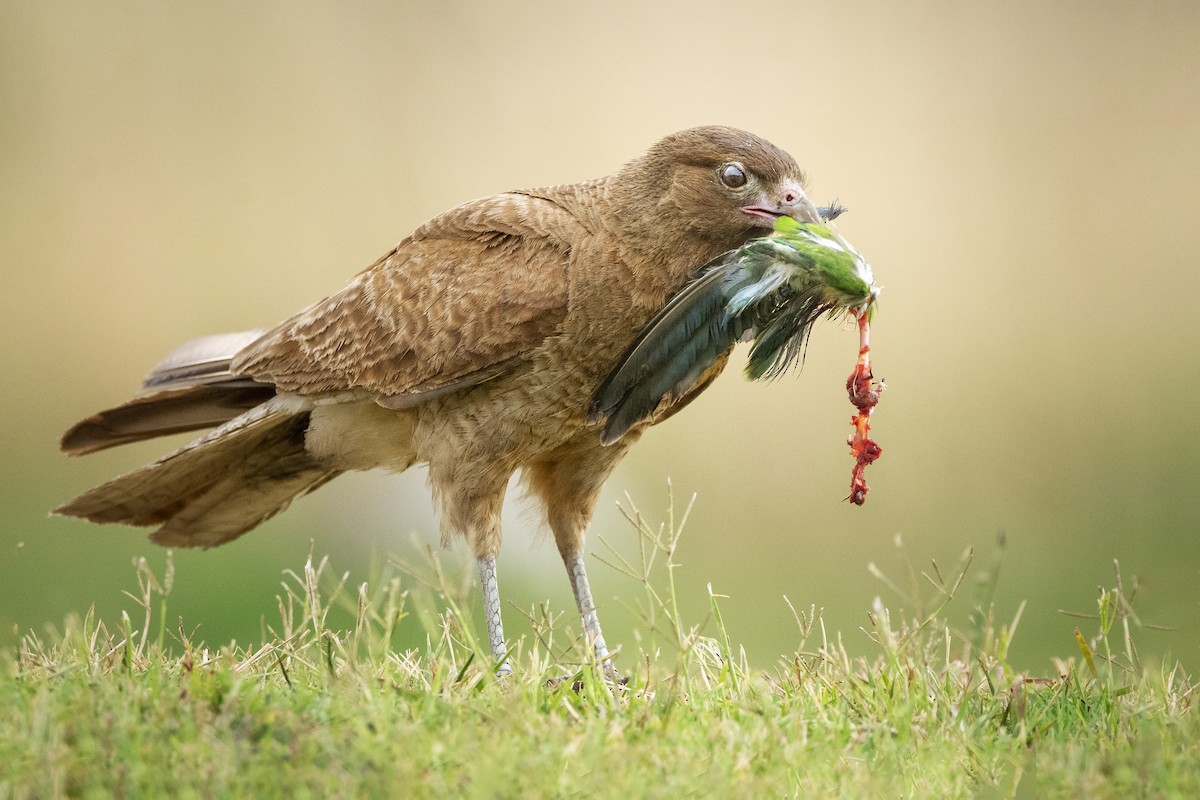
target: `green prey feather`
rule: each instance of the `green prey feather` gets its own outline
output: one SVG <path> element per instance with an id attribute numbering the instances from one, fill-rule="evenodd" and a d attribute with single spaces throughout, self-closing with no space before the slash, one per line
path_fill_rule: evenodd
<path id="1" fill-rule="evenodd" d="M 606 421 L 601 440 L 610 444 L 657 409 L 665 398 L 677 401 L 691 389 L 701 374 L 725 351 L 749 333 L 753 338 L 745 374 L 751 379 L 776 378 L 802 359 L 813 324 L 822 316 L 873 309 L 878 293 L 868 261 L 828 225 L 801 223 L 789 217 L 779 217 L 773 235 L 756 239 L 700 268 L 695 277 L 643 329 L 596 392 L 589 410 L 589 422 Z"/>

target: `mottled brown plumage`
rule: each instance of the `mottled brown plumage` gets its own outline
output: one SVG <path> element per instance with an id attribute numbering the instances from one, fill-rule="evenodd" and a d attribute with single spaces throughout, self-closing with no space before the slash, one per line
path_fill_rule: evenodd
<path id="1" fill-rule="evenodd" d="M 161 526 L 152 539 L 171 546 L 212 546 L 235 538 L 286 506 L 296 494 L 311 490 L 345 471 L 380 467 L 398 471 L 427 462 L 446 542 L 462 534 L 480 561 L 493 652 L 504 654 L 493 560 L 501 542 L 500 507 L 510 477 L 518 470 L 541 501 L 572 581 L 589 638 L 605 653 L 581 561 L 583 537 L 602 483 L 645 426 L 673 414 L 709 384 L 724 367 L 728 352 L 699 377 L 690 391 L 670 399 L 613 445 L 602 446 L 598 426 L 587 421 L 590 398 L 630 342 L 698 266 L 764 232 L 779 213 L 814 222 L 818 215 L 802 190 L 803 177 L 791 156 L 761 139 L 733 128 L 705 127 L 673 134 L 610 177 L 583 183 L 501 194 L 466 203 L 427 222 L 340 291 L 268 331 L 198 340 L 171 354 L 147 379 L 141 395 L 123 406 L 90 417 L 64 435 L 63 450 L 78 454 L 163 433 L 224 424 L 168 457 L 86 493 L 57 511 L 102 522 Z"/>

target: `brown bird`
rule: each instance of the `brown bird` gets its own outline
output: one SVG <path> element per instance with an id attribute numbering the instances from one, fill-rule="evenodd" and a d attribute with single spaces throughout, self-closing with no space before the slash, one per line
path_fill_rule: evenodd
<path id="1" fill-rule="evenodd" d="M 465 203 L 422 225 L 343 289 L 269 330 L 200 338 L 179 347 L 152 370 L 135 399 L 81 421 L 63 436 L 62 449 L 73 456 L 165 434 L 213 427 L 210 432 L 156 462 L 88 491 L 55 512 L 105 523 L 157 526 L 151 541 L 173 547 L 211 547 L 231 541 L 343 472 L 380 467 L 399 472 L 424 462 L 439 506 L 443 544 L 464 536 L 478 559 L 490 648 L 501 671 L 508 671 L 495 563 L 501 540 L 500 509 L 509 479 L 519 469 L 531 493 L 541 499 L 573 589 L 586 637 L 606 666 L 609 659 L 583 565 L 584 536 L 602 483 L 646 427 L 670 417 L 707 387 L 727 363 L 729 347 L 659 403 L 622 422 L 623 435 L 606 445 L 589 406 L 606 376 L 645 325 L 688 283 L 694 269 L 770 230 L 778 215 L 816 223 L 820 214 L 805 194 L 803 175 L 791 155 L 750 133 L 713 125 L 669 135 L 612 176 L 581 183 L 505 193 Z"/>

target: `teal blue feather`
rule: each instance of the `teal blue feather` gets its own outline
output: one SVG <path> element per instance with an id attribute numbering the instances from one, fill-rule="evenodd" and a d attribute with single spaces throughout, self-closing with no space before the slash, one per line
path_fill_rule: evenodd
<path id="1" fill-rule="evenodd" d="M 693 385 L 699 374 L 741 335 L 736 325 L 731 325 L 726 311 L 727 295 L 722 283 L 726 276 L 719 270 L 708 269 L 678 294 L 647 324 L 642 333 L 630 346 L 594 396 L 589 415 L 590 422 L 607 421 L 602 438 L 607 443 L 614 441 L 640 420 L 652 414 L 665 396 L 679 397 Z"/>

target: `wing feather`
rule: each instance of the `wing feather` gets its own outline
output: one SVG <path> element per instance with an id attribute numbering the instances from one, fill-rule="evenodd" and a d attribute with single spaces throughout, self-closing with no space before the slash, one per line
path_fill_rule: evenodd
<path id="1" fill-rule="evenodd" d="M 382 406 L 409 407 L 437 395 L 489 380 L 520 365 L 521 359 L 558 331 L 568 305 L 567 270 L 573 243 L 586 232 L 570 213 L 548 199 L 513 193 L 474 201 L 432 220 L 352 281 L 346 288 L 286 321 L 238 353 L 232 364 L 233 373 L 274 383 L 281 391 L 306 395 L 359 389 L 374 394 Z"/>
<path id="2" fill-rule="evenodd" d="M 606 445 L 616 441 L 637 423 L 658 413 L 661 420 L 667 418 L 661 407 L 665 399 L 668 404 L 691 399 L 707 386 L 724 365 L 730 350 L 745 330 L 745 321 L 728 313 L 728 272 L 721 265 L 710 268 L 675 296 L 643 329 L 593 396 L 589 417 L 590 422 L 606 421 L 601 440 Z"/>

